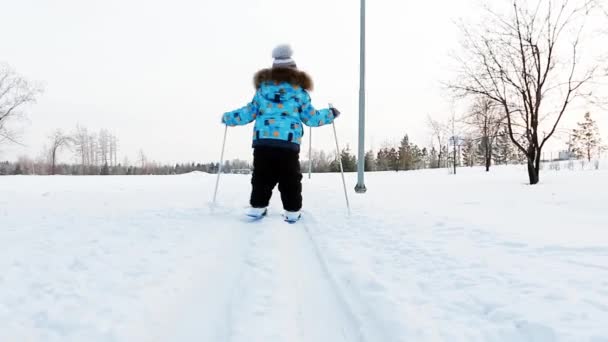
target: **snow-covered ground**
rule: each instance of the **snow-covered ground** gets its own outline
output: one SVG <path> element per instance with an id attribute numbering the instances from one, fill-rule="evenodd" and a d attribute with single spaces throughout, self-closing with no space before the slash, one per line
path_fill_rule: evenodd
<path id="1" fill-rule="evenodd" d="M 608 341 L 608 170 L 543 171 L 540 186 L 527 186 L 523 167 L 496 167 L 489 175 L 479 169 L 460 169 L 458 176 L 449 175 L 445 170 L 367 174 L 368 194 L 358 196 L 351 191 L 357 175 L 346 175 L 353 214 L 347 217 L 339 174 L 315 175 L 304 183 L 305 211 L 303 221 L 291 226 L 280 219 L 280 202 L 275 192 L 270 216 L 260 222 L 245 223 L 240 214 L 249 197 L 249 176 L 223 175 L 216 209 L 208 207 L 216 177 L 210 175 L 103 177 L 0 177 L 0 341 L 454 341 Z"/>

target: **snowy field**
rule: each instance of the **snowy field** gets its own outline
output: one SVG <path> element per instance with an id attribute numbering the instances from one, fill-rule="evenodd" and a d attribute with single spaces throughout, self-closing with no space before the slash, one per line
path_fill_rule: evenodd
<path id="1" fill-rule="evenodd" d="M 496 167 L 489 175 L 479 169 L 461 169 L 459 175 L 449 175 L 446 170 L 367 174 L 368 194 L 358 196 L 351 191 L 357 175 L 347 175 L 353 215 L 347 217 L 339 174 L 315 175 L 304 183 L 305 218 L 295 226 L 281 221 L 279 194 L 275 193 L 269 218 L 249 224 L 240 217 L 249 197 L 249 176 L 229 175 L 223 176 L 216 210 L 208 207 L 216 177 L 202 173 L 177 176 L 89 177 L 0 177 L 0 341 L 316 341 L 608 341 L 608 170 L 552 171 L 547 168 L 541 175 L 542 185 L 528 187 L 523 167 Z"/>

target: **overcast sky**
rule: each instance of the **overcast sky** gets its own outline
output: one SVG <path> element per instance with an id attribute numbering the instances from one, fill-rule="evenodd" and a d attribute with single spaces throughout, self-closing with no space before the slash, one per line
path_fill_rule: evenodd
<path id="1" fill-rule="evenodd" d="M 119 159 L 126 157 L 133 161 L 141 148 L 150 160 L 165 162 L 218 160 L 223 130 L 220 119 L 222 113 L 245 105 L 253 96 L 252 76 L 256 70 L 272 65 L 271 49 L 279 43 L 291 43 L 298 67 L 308 72 L 316 84 L 311 95 L 315 106 L 320 108 L 331 102 L 343 112 L 336 125 L 341 143 L 356 149 L 358 103 L 359 33 L 359 2 L 351 0 L 226 0 L 218 1 L 184 0 L 162 1 L 117 0 L 95 1 L 73 0 L 20 0 L 0 2 L 1 21 L 0 61 L 8 63 L 28 79 L 43 82 L 45 90 L 37 103 L 27 108 L 28 121 L 24 122 L 22 140 L 26 147 L 0 146 L 0 159 L 13 159 L 20 155 L 38 156 L 50 132 L 58 128 L 70 132 L 79 124 L 91 130 L 108 129 L 119 137 Z M 445 119 L 449 114 L 452 102 L 439 81 L 450 79 L 449 52 L 458 48 L 459 33 L 453 22 L 459 18 L 475 18 L 479 2 L 472 0 L 433 1 L 368 0 L 367 65 L 367 148 L 379 148 L 386 142 L 398 141 L 406 132 L 418 145 L 428 145 L 430 139 L 426 121 L 427 114 Z M 229 129 L 226 158 L 250 158 L 251 126 Z M 333 138 L 331 127 L 313 130 L 313 143 L 316 148 L 332 150 Z M 606 113 L 597 113 L 605 136 L 608 131 Z M 571 123 L 583 117 L 576 114 Z"/>

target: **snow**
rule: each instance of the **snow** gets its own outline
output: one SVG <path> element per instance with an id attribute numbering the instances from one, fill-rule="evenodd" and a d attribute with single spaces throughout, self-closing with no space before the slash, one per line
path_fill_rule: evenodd
<path id="1" fill-rule="evenodd" d="M 0 341 L 595 341 L 608 341 L 608 170 L 543 170 L 540 186 L 526 186 L 526 172 L 521 166 L 496 167 L 488 175 L 480 169 L 460 169 L 456 176 L 444 170 L 366 174 L 367 194 L 354 194 L 355 174 L 346 174 L 353 215 L 348 217 L 339 174 L 314 174 L 311 180 L 304 178 L 304 219 L 291 226 L 280 219 L 280 199 L 275 192 L 268 217 L 251 224 L 241 217 L 249 196 L 249 175 L 222 175 L 217 208 L 209 206 L 216 176 L 199 173 L 177 176 L 58 177 L 0 176 Z"/>

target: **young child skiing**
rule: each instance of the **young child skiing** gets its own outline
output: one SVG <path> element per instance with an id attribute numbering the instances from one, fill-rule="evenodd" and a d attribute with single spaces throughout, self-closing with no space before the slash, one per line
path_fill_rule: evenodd
<path id="1" fill-rule="evenodd" d="M 289 45 L 279 45 L 272 51 L 273 63 L 272 68 L 263 69 L 257 72 L 254 77 L 255 95 L 250 103 L 242 108 L 223 114 L 222 123 L 230 126 L 245 125 L 254 121 L 253 138 L 254 159 L 253 163 L 252 188 L 248 216 L 258 218 L 265 216 L 272 192 L 277 183 L 285 212 L 285 220 L 292 223 L 299 219 L 302 205 L 302 177 L 299 160 L 300 145 L 304 134 L 303 124 L 312 127 L 318 127 L 331 123 L 341 113 L 333 107 L 317 110 L 312 106 L 309 94 L 313 87 L 312 79 L 303 71 L 298 70 L 292 56 L 293 52 Z"/>

